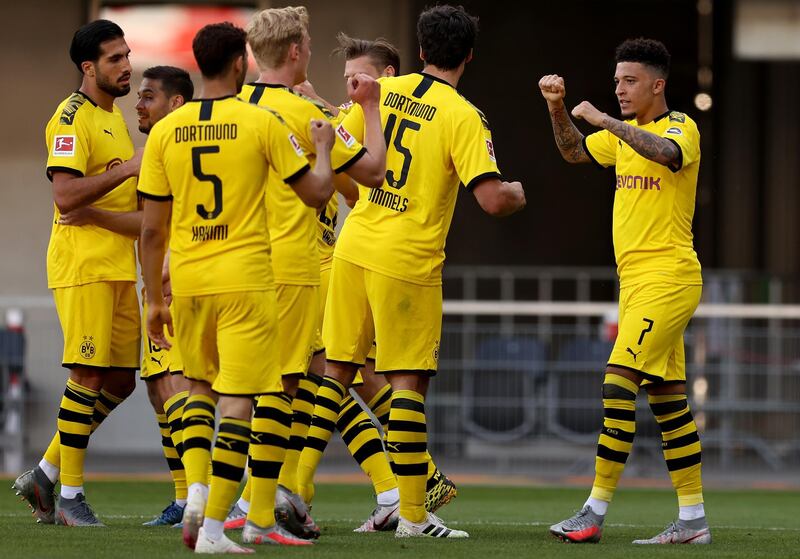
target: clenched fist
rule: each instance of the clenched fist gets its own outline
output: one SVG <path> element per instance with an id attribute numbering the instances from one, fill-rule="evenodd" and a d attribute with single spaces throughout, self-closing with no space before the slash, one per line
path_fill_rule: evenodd
<path id="1" fill-rule="evenodd" d="M 323 151 L 330 152 L 335 140 L 334 132 L 331 123 L 327 120 L 319 119 L 311 120 L 310 126 L 312 138 L 317 148 L 318 152 Z"/>
<path id="2" fill-rule="evenodd" d="M 565 87 L 565 83 L 563 78 L 557 75 L 544 75 L 539 81 L 539 87 L 543 97 L 549 102 L 556 103 L 563 100 L 566 94 Z"/>
<path id="3" fill-rule="evenodd" d="M 583 101 L 572 110 L 572 114 L 575 118 L 582 119 L 594 126 L 601 127 L 604 119 L 607 115 L 600 111 L 587 101 Z"/>

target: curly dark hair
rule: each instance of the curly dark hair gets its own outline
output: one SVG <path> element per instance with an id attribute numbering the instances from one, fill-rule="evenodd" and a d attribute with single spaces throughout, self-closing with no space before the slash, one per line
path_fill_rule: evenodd
<path id="1" fill-rule="evenodd" d="M 451 70 L 457 68 L 469 55 L 474 46 L 478 31 L 478 18 L 468 14 L 462 6 L 437 5 L 425 9 L 419 16 L 417 24 L 417 35 L 425 63 L 435 66 L 443 70 Z"/>
<path id="2" fill-rule="evenodd" d="M 207 78 L 217 77 L 224 73 L 236 57 L 246 55 L 246 31 L 228 22 L 207 25 L 198 31 L 192 42 L 192 49 L 199 68 L 203 76 Z"/>
<path id="3" fill-rule="evenodd" d="M 655 69 L 666 79 L 669 75 L 671 56 L 664 44 L 657 40 L 640 37 L 635 39 L 628 39 L 618 46 L 615 52 L 615 59 L 617 63 L 622 62 L 637 62 L 651 67 Z"/>

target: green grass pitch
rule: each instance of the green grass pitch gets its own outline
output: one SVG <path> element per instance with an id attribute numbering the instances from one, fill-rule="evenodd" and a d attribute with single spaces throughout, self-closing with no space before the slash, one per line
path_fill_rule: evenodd
<path id="1" fill-rule="evenodd" d="M 313 548 L 282 548 L 262 546 L 257 553 L 291 558 L 420 557 L 452 558 L 475 557 L 512 558 L 627 557 L 779 558 L 800 556 L 800 493 L 788 491 L 707 491 L 706 506 L 715 542 L 710 546 L 632 546 L 630 540 L 654 535 L 673 519 L 676 499 L 670 490 L 620 489 L 609 512 L 602 542 L 597 545 L 562 544 L 549 535 L 547 527 L 580 507 L 588 490 L 569 488 L 460 486 L 458 498 L 439 512 L 448 524 L 470 532 L 470 540 L 396 540 L 391 533 L 357 534 L 351 531 L 370 514 L 373 499 L 369 485 L 318 485 L 313 514 L 322 529 L 322 537 Z M 178 530 L 167 528 L 143 528 L 140 523 L 153 517 L 169 501 L 170 484 L 150 481 L 90 482 L 87 486 L 89 498 L 99 517 L 107 523 L 107 529 L 82 529 L 35 525 L 25 504 L 20 502 L 9 488 L 13 480 L 1 480 L 7 487 L 0 495 L 0 558 L 56 558 L 60 559 L 189 557 L 189 551 L 183 547 Z"/>

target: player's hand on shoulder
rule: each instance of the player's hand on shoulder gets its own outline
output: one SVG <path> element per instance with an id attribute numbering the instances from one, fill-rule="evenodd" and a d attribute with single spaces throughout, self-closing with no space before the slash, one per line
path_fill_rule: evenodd
<path id="1" fill-rule="evenodd" d="M 297 92 L 307 97 L 318 99 L 319 97 L 312 84 L 307 80 L 293 86 L 293 89 Z"/>
<path id="2" fill-rule="evenodd" d="M 544 75 L 539 81 L 539 87 L 542 95 L 547 101 L 556 103 L 563 100 L 566 94 L 564 78 L 556 74 L 551 75 Z"/>
<path id="3" fill-rule="evenodd" d="M 380 84 L 376 80 L 364 73 L 358 73 L 349 78 L 347 84 L 347 89 L 348 95 L 352 101 L 363 105 L 371 103 L 378 103 L 380 99 Z"/>
<path id="4" fill-rule="evenodd" d="M 77 226 L 81 226 L 94 223 L 95 209 L 89 206 L 78 208 L 61 215 L 58 220 L 58 225 Z"/>
<path id="5" fill-rule="evenodd" d="M 330 121 L 321 119 L 313 119 L 310 123 L 312 138 L 319 151 L 323 150 L 328 151 L 332 149 L 335 139 L 334 132 Z"/>
<path id="6" fill-rule="evenodd" d="M 583 101 L 572 110 L 572 114 L 575 118 L 582 119 L 591 124 L 598 127 L 602 125 L 603 119 L 606 115 L 593 106 L 589 101 Z"/>
<path id="7" fill-rule="evenodd" d="M 144 148 L 138 148 L 135 152 L 132 158 L 125 162 L 124 165 L 126 165 L 129 176 L 138 176 L 141 168 L 142 159 L 144 151 Z"/>

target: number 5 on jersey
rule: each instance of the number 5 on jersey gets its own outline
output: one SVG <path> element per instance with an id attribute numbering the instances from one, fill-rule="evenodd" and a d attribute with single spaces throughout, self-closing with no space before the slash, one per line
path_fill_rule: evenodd
<path id="1" fill-rule="evenodd" d="M 403 155 L 403 164 L 400 172 L 400 176 L 396 178 L 394 170 L 387 169 L 386 178 L 388 185 L 396 189 L 401 189 L 406 183 L 413 155 L 408 148 L 403 145 L 403 137 L 407 129 L 419 131 L 421 126 L 420 124 L 406 119 L 401 119 L 392 143 L 391 139 L 398 117 L 394 114 L 390 114 L 387 120 L 386 127 L 384 131 L 384 135 L 387 147 L 393 145 L 396 151 Z"/>
<path id="2" fill-rule="evenodd" d="M 214 208 L 210 211 L 202 204 L 197 204 L 196 209 L 199 216 L 204 219 L 209 220 L 217 218 L 221 213 L 223 208 L 222 189 L 222 182 L 218 175 L 207 174 L 202 171 L 201 155 L 206 154 L 219 153 L 221 147 L 217 146 L 198 146 L 192 148 L 192 166 L 193 174 L 199 181 L 208 182 L 212 184 L 214 192 Z"/>

